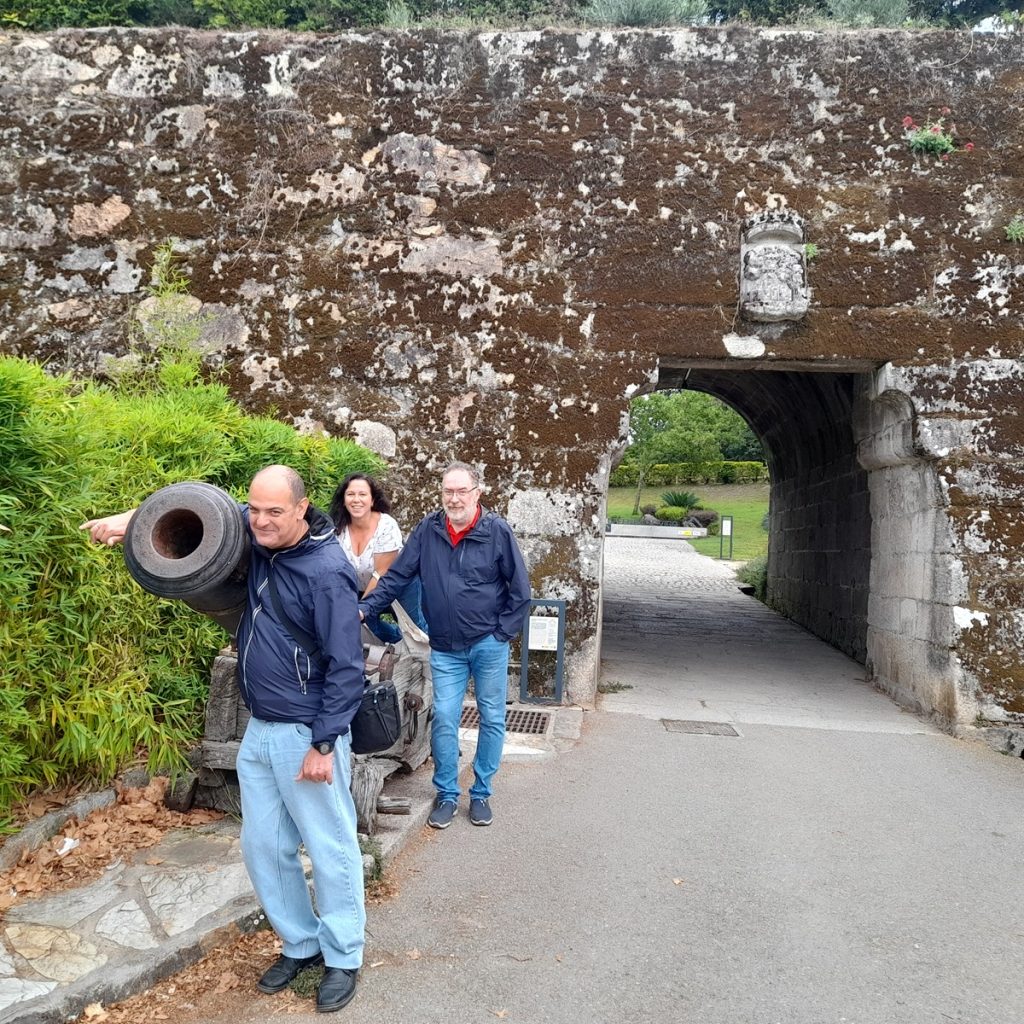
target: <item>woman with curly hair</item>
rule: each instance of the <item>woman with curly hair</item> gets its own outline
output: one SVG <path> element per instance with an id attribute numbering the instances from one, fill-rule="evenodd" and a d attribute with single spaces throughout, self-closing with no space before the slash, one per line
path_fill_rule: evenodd
<path id="1" fill-rule="evenodd" d="M 402 547 L 402 533 L 391 513 L 391 505 L 378 481 L 364 473 L 353 473 L 345 478 L 334 493 L 329 510 L 342 550 L 354 568 L 362 598 L 371 593 L 397 556 Z M 417 577 L 399 597 L 399 601 L 415 623 L 426 632 L 426 625 L 420 605 L 420 583 Z M 378 616 L 370 616 L 364 624 L 384 643 L 396 643 L 403 636 L 397 625 Z"/>

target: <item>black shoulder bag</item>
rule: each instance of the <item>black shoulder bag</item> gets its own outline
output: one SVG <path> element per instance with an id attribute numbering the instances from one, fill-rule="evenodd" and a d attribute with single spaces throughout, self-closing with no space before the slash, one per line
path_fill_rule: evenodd
<path id="1" fill-rule="evenodd" d="M 395 745 L 401 736 L 401 710 L 396 687 L 390 679 L 371 686 L 364 676 L 364 691 L 360 705 L 351 723 L 351 750 L 357 754 L 370 754 L 386 750 Z M 322 670 L 326 668 L 320 649 L 311 635 L 299 627 L 285 611 L 277 590 L 272 567 L 268 571 L 268 589 L 272 605 L 281 624 L 297 643 Z"/>

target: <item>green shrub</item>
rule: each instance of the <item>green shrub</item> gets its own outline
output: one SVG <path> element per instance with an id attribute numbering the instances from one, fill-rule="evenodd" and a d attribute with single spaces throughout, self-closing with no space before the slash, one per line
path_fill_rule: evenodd
<path id="1" fill-rule="evenodd" d="M 253 472 L 271 462 L 287 462 L 305 475 L 314 501 L 325 504 L 338 481 L 347 471 L 379 471 L 380 459 L 350 442 L 300 435 L 287 425 L 245 415 L 221 384 L 201 379 L 194 347 L 202 323 L 170 316 L 148 337 L 157 356 L 144 352 L 110 384 L 79 384 L 66 377 L 49 377 L 39 365 L 14 357 L 0 357 L 0 640 L 0 812 L 30 788 L 72 778 L 108 779 L 127 763 L 142 755 L 153 770 L 182 765 L 186 749 L 199 733 L 211 659 L 227 637 L 217 625 L 181 604 L 147 595 L 129 578 L 119 550 L 93 546 L 78 526 L 88 518 L 130 507 L 161 486 L 188 479 L 205 479 L 242 498 Z"/>
<path id="2" fill-rule="evenodd" d="M 0 23 L 28 29 L 43 31 L 66 27 L 86 27 L 123 26 L 133 24 L 129 0 L 0 0 Z"/>
<path id="3" fill-rule="evenodd" d="M 658 520 L 667 523 L 681 523 L 687 516 L 689 510 L 683 507 L 663 505 L 657 509 L 655 515 Z"/>
<path id="4" fill-rule="evenodd" d="M 910 8 L 908 0 L 829 0 L 829 8 L 833 20 L 843 25 L 858 28 L 889 27 L 898 27 L 905 24 L 910 19 Z"/>
<path id="5" fill-rule="evenodd" d="M 192 0 L 144 0 L 144 3 L 130 3 L 130 12 L 135 23 L 145 26 L 153 26 L 176 25 L 186 27 L 201 27 L 204 23 L 204 18 L 196 8 Z"/>
<path id="6" fill-rule="evenodd" d="M 584 20 L 594 24 L 622 27 L 658 27 L 699 23 L 707 18 L 707 6 L 704 0 L 593 0 L 583 11 Z"/>
<path id="7" fill-rule="evenodd" d="M 679 507 L 687 509 L 694 508 L 699 502 L 698 496 L 692 492 L 688 491 L 667 491 L 662 493 L 661 498 L 663 504 L 672 507 Z"/>
<path id="8" fill-rule="evenodd" d="M 194 6 L 197 12 L 204 16 L 206 26 L 213 28 L 283 28 L 289 25 L 289 14 L 288 5 L 280 0 L 194 0 Z"/>
<path id="9" fill-rule="evenodd" d="M 736 575 L 741 582 L 754 588 L 754 596 L 763 603 L 766 598 L 767 576 L 767 556 L 760 556 L 747 562 L 737 570 Z"/>
<path id="10" fill-rule="evenodd" d="M 768 480 L 768 468 L 763 462 L 738 461 L 715 461 L 699 463 L 689 462 L 654 464 L 645 475 L 645 483 L 650 486 L 671 486 L 683 484 L 732 483 L 758 482 Z M 638 481 L 639 468 L 635 463 L 623 462 L 610 474 L 609 485 L 613 487 L 635 487 Z"/>
<path id="11" fill-rule="evenodd" d="M 657 511 L 657 507 L 653 504 L 646 504 L 641 507 L 640 512 L 644 515 L 652 515 L 656 516 Z"/>
<path id="12" fill-rule="evenodd" d="M 380 22 L 381 27 L 396 29 L 405 29 L 411 27 L 413 23 L 413 15 L 411 10 L 403 0 L 392 0 L 385 8 L 382 14 Z"/>
<path id="13" fill-rule="evenodd" d="M 936 156 L 947 161 L 950 154 L 956 151 L 958 147 L 953 134 L 953 127 L 945 125 L 943 117 L 927 120 L 923 126 L 918 126 L 908 114 L 903 120 L 907 143 L 912 153 Z"/>

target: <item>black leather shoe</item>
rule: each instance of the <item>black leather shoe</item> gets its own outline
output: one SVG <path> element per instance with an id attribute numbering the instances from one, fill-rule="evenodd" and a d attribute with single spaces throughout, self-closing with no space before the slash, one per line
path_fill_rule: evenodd
<path id="1" fill-rule="evenodd" d="M 278 959 L 263 975 L 257 983 L 257 989 L 267 994 L 272 994 L 282 991 L 292 982 L 303 969 L 320 964 L 323 960 L 322 951 L 312 956 L 304 958 L 293 958 L 282 954 Z"/>
<path id="2" fill-rule="evenodd" d="M 333 1012 L 340 1009 L 349 1003 L 355 995 L 357 970 L 353 969 L 335 968 L 327 967 L 317 992 L 316 1009 L 318 1013 L 324 1013 Z"/>

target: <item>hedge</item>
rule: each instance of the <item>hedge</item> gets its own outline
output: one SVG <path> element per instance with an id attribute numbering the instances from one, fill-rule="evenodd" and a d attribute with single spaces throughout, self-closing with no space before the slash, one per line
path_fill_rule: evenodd
<path id="1" fill-rule="evenodd" d="M 350 471 L 379 472 L 380 458 L 351 442 L 301 434 L 285 423 L 245 414 L 219 382 L 204 380 L 194 355 L 166 355 L 159 366 L 106 385 L 50 375 L 35 363 L 14 357 L 0 357 L 0 672 L 0 819 L 11 804 L 35 787 L 85 779 L 103 781 L 139 758 L 155 770 L 183 765 L 188 747 L 200 734 L 211 660 L 228 637 L 217 625 L 181 604 L 144 593 L 127 573 L 120 550 L 93 545 L 78 527 L 86 519 L 131 507 L 160 486 L 189 479 L 205 479 L 241 498 L 254 471 L 271 462 L 286 462 L 303 473 L 315 502 L 326 503 L 340 478 Z"/>
<path id="2" fill-rule="evenodd" d="M 768 467 L 762 462 L 726 461 L 692 462 L 657 464 L 650 467 L 644 477 L 644 485 L 653 487 L 684 484 L 703 484 L 714 483 L 723 484 L 756 482 L 768 480 Z M 609 482 L 612 487 L 633 487 L 637 485 L 640 467 L 635 464 L 623 463 L 612 471 Z"/>

